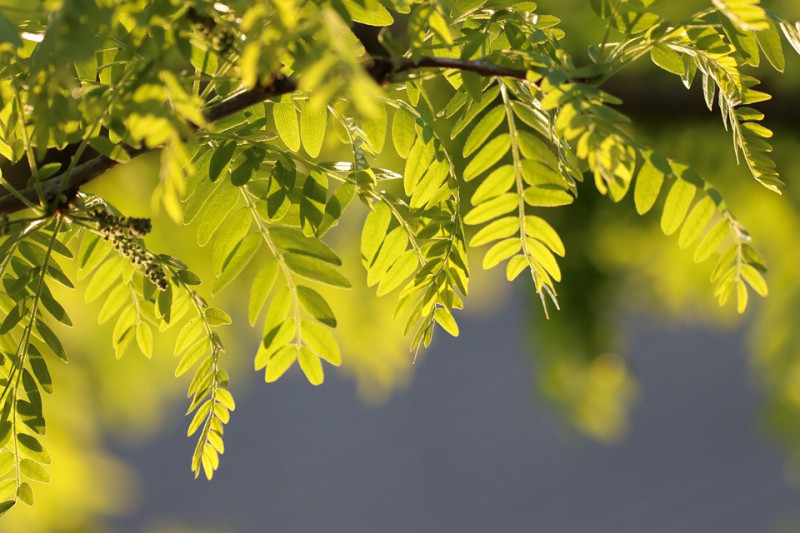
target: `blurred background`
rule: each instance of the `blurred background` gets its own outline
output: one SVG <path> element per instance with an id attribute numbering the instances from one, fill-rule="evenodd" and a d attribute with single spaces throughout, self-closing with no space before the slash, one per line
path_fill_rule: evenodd
<path id="1" fill-rule="evenodd" d="M 744 317 L 716 304 L 709 279 L 712 261 L 699 265 L 659 230 L 657 210 L 639 218 L 630 198 L 616 205 L 585 187 L 574 207 L 545 213 L 563 236 L 567 249 L 559 295 L 562 309 L 545 321 L 538 299 L 524 279 L 509 285 L 500 271 L 482 272 L 476 254 L 459 339 L 437 333 L 432 347 L 413 366 L 400 325 L 392 320 L 393 296 L 378 299 L 364 287 L 356 236 L 366 210 L 357 205 L 331 236 L 355 289 L 330 296 L 337 314 L 344 362 L 339 372 L 327 369 L 325 385 L 315 389 L 296 371 L 273 385 L 251 370 L 261 327 L 249 328 L 242 303 L 255 269 L 222 292 L 219 304 L 235 318 L 223 337 L 237 408 L 225 432 L 226 452 L 214 481 L 194 480 L 188 467 L 194 443 L 185 436 L 186 379 L 175 379 L 170 334 L 159 340 L 152 361 L 132 351 L 115 361 L 107 327 L 95 325 L 100 302 L 84 305 L 79 285 L 68 308 L 77 327 L 59 332 L 71 350 L 69 366 L 51 365 L 57 396 L 45 404 L 53 483 L 36 489 L 36 507 L 14 509 L 0 527 L 13 532 L 139 531 L 156 533 L 207 532 L 435 531 L 658 532 L 800 531 L 800 327 L 800 246 L 800 59 L 785 45 L 788 63 L 784 76 L 760 68 L 756 74 L 775 99 L 758 106 L 775 132 L 775 158 L 787 184 L 783 197 L 764 190 L 735 161 L 732 142 L 717 113 L 706 110 L 698 84 L 687 92 L 678 79 L 642 61 L 605 87 L 626 101 L 621 110 L 632 117 L 638 135 L 668 155 L 690 164 L 720 190 L 769 264 L 770 297 L 753 301 Z M 196 247 L 193 227 L 176 227 L 164 214 L 150 213 L 150 192 L 157 181 L 157 156 L 140 158 L 92 185 L 130 216 L 154 216 L 150 248 L 180 257 L 206 280 L 212 279 L 206 251 Z M 560 16 L 576 63 L 585 62 L 587 45 L 600 39 L 604 29 L 583 0 L 540 1 L 539 11 Z M 662 2 L 677 19 L 708 1 Z M 800 21 L 797 2 L 764 1 L 763 5 Z M 398 168 L 390 154 L 380 164 Z"/>

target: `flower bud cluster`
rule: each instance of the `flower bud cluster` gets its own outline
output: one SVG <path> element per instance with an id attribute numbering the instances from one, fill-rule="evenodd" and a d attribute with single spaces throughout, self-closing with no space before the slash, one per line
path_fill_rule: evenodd
<path id="1" fill-rule="evenodd" d="M 98 224 L 98 230 L 105 240 L 111 242 L 115 250 L 121 255 L 129 259 L 134 265 L 143 270 L 150 281 L 160 290 L 165 290 L 169 287 L 166 274 L 163 268 L 153 257 L 137 240 L 150 232 L 152 228 L 150 219 L 144 218 L 117 216 L 97 208 L 92 214 Z"/>

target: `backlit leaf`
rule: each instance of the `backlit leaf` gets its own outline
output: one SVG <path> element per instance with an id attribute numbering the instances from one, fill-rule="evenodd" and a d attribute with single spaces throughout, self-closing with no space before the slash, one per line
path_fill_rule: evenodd
<path id="1" fill-rule="evenodd" d="M 301 111 L 300 124 L 300 129 L 302 144 L 306 152 L 312 157 L 316 157 L 319 155 L 325 136 L 327 124 L 327 108 L 320 106 L 319 107 L 311 105 L 307 102 L 303 107 Z"/>
<path id="2" fill-rule="evenodd" d="M 309 321 L 303 321 L 301 324 L 301 334 L 304 344 L 318 356 L 335 366 L 341 365 L 341 355 L 339 347 L 335 339 L 328 329 L 316 323 Z"/>
<path id="3" fill-rule="evenodd" d="M 303 277 L 338 287 L 349 288 L 351 285 L 349 281 L 338 272 L 326 264 L 312 257 L 291 253 L 287 253 L 284 257 L 285 262 L 290 269 L 297 274 Z"/>
<path id="4" fill-rule="evenodd" d="M 671 188 L 667 196 L 661 218 L 661 229 L 666 235 L 670 235 L 678 229 L 683 222 L 696 192 L 696 186 L 682 179 L 677 179 Z"/>
<path id="5" fill-rule="evenodd" d="M 283 142 L 294 152 L 299 151 L 301 145 L 300 128 L 294 102 L 289 98 L 276 102 L 273 106 L 273 117 L 278 134 Z"/>
<path id="6" fill-rule="evenodd" d="M 324 375 L 322 366 L 320 360 L 309 348 L 303 346 L 299 348 L 297 355 L 297 360 L 302 370 L 309 382 L 313 385 L 319 385 L 323 383 L 324 379 Z"/>
<path id="7" fill-rule="evenodd" d="M 254 280 L 250 294 L 248 309 L 248 316 L 250 324 L 253 325 L 265 303 L 278 275 L 279 265 L 277 260 L 273 258 L 266 262 L 264 266 Z"/>
<path id="8" fill-rule="evenodd" d="M 298 299 L 300 303 L 307 312 L 318 321 L 330 327 L 335 327 L 337 322 L 333 311 L 328 303 L 319 293 L 312 289 L 301 284 L 296 287 Z"/>

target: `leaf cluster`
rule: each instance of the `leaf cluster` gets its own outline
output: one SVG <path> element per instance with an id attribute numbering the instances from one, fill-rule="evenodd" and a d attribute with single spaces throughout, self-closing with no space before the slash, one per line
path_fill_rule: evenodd
<path id="1" fill-rule="evenodd" d="M 0 157 L 30 172 L 22 184 L 0 177 L 4 189 L 0 249 L 0 374 L 0 471 L 0 511 L 34 499 L 29 481 L 48 481 L 41 393 L 53 390 L 46 362 L 53 355 L 66 361 L 66 351 L 50 323 L 73 324 L 49 288 L 52 283 L 73 287 L 60 263 L 73 260 L 87 303 L 100 299 L 99 322 L 113 322 L 111 346 L 118 359 L 134 344 L 147 358 L 155 355 L 155 335 L 181 323 L 173 353 L 178 357 L 176 377 L 194 371 L 188 386 L 189 435 L 199 433 L 191 470 L 211 478 L 224 451 L 223 429 L 235 407 L 221 359 L 224 349 L 218 327 L 232 322 L 227 313 L 205 302 L 200 278 L 178 259 L 149 249 L 143 239 L 151 228 L 145 220 L 125 217 L 104 199 L 79 191 L 82 184 L 146 151 L 160 150 L 160 174 L 152 198 L 175 222 L 195 225 L 197 247 L 207 247 L 213 277 L 208 292 L 213 298 L 239 277 L 250 285 L 247 313 L 251 325 L 261 324 L 261 341 L 252 361 L 268 383 L 283 377 L 296 362 L 311 385 L 324 382 L 324 362 L 340 366 L 343 352 L 333 332 L 338 323 L 329 292 L 351 287 L 328 236 L 351 206 L 361 205 L 360 251 L 367 282 L 381 297 L 396 292 L 395 318 L 403 318 L 412 352 L 430 345 L 437 325 L 455 337 L 460 331 L 453 311 L 463 307 L 470 282 L 469 249 L 488 246 L 481 258 L 485 270 L 503 264 L 509 282 L 527 271 L 547 313 L 547 301 L 557 307 L 562 258 L 569 252 L 550 218 L 555 211 L 568 213 L 587 186 L 620 203 L 633 187 L 633 202 L 640 215 L 656 208 L 664 235 L 677 234 L 680 248 L 693 247 L 696 262 L 717 256 L 711 278 L 721 305 L 735 294 L 739 313 L 745 311 L 750 291 L 766 296 L 765 266 L 746 231 L 713 185 L 676 159 L 658 153 L 638 139 L 617 98 L 600 88 L 603 82 L 643 56 L 690 87 L 699 74 L 707 107 L 718 106 L 737 155 L 760 184 L 779 193 L 781 185 L 761 113 L 751 106 L 769 98 L 749 72 L 763 59 L 783 71 L 782 38 L 800 53 L 800 28 L 752 0 L 713 0 L 711 7 L 675 23 L 654 12 L 655 0 L 591 0 L 607 31 L 580 65 L 564 50 L 559 20 L 526 1 L 464 0 L 421 3 L 393 0 L 183 2 L 81 2 L 66 0 L 10 17 L 0 10 Z M 357 25 L 375 26 L 387 58 L 375 58 L 372 43 L 360 41 Z M 66 165 L 48 159 L 53 151 L 70 154 Z"/>

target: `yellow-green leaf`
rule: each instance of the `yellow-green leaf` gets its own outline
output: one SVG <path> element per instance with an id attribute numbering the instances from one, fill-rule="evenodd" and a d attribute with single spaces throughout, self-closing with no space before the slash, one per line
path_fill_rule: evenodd
<path id="1" fill-rule="evenodd" d="M 308 348 L 303 346 L 298 349 L 297 358 L 300 366 L 308 381 L 313 385 L 319 385 L 323 383 L 324 379 L 324 374 L 320 359 Z"/>
<path id="2" fill-rule="evenodd" d="M 663 44 L 657 43 L 651 51 L 651 58 L 654 63 L 666 71 L 679 75 L 683 75 L 684 71 L 684 65 L 682 60 L 680 54 Z"/>
<path id="3" fill-rule="evenodd" d="M 395 21 L 387 9 L 377 0 L 343 0 L 344 5 L 348 13 L 353 21 L 372 26 L 389 26 Z"/>
<path id="4" fill-rule="evenodd" d="M 281 139 L 287 146 L 291 150 L 295 152 L 299 151 L 301 145 L 300 130 L 295 105 L 289 97 L 273 104 L 273 116 L 277 132 Z"/>
<path id="5" fill-rule="evenodd" d="M 339 347 L 334 337 L 328 329 L 314 322 L 308 321 L 302 321 L 300 329 L 303 343 L 319 357 L 336 366 L 341 365 L 341 355 Z"/>
<path id="6" fill-rule="evenodd" d="M 726 220 L 721 220 L 706 234 L 696 248 L 694 255 L 694 261 L 698 263 L 702 262 L 713 254 L 728 234 L 729 228 L 728 224 Z"/>
<path id="7" fill-rule="evenodd" d="M 679 245 L 682 249 L 691 245 L 700 235 L 705 227 L 711 219 L 716 209 L 716 205 L 711 197 L 706 196 L 696 204 L 686 219 L 679 236 Z"/>
<path id="8" fill-rule="evenodd" d="M 265 373 L 265 381 L 268 383 L 273 382 L 280 378 L 291 366 L 294 362 L 297 356 L 297 347 L 294 345 L 287 345 L 289 346 L 284 346 L 276 352 L 268 362 Z"/>
<path id="9" fill-rule="evenodd" d="M 306 102 L 301 111 L 300 128 L 302 144 L 306 151 L 310 156 L 315 158 L 319 155 L 325 136 L 327 125 L 327 110 L 323 105 L 318 108 Z"/>
<path id="10" fill-rule="evenodd" d="M 661 228 L 665 235 L 671 235 L 680 227 L 687 213 L 696 192 L 696 186 L 682 179 L 676 179 L 667 196 L 661 218 Z"/>

